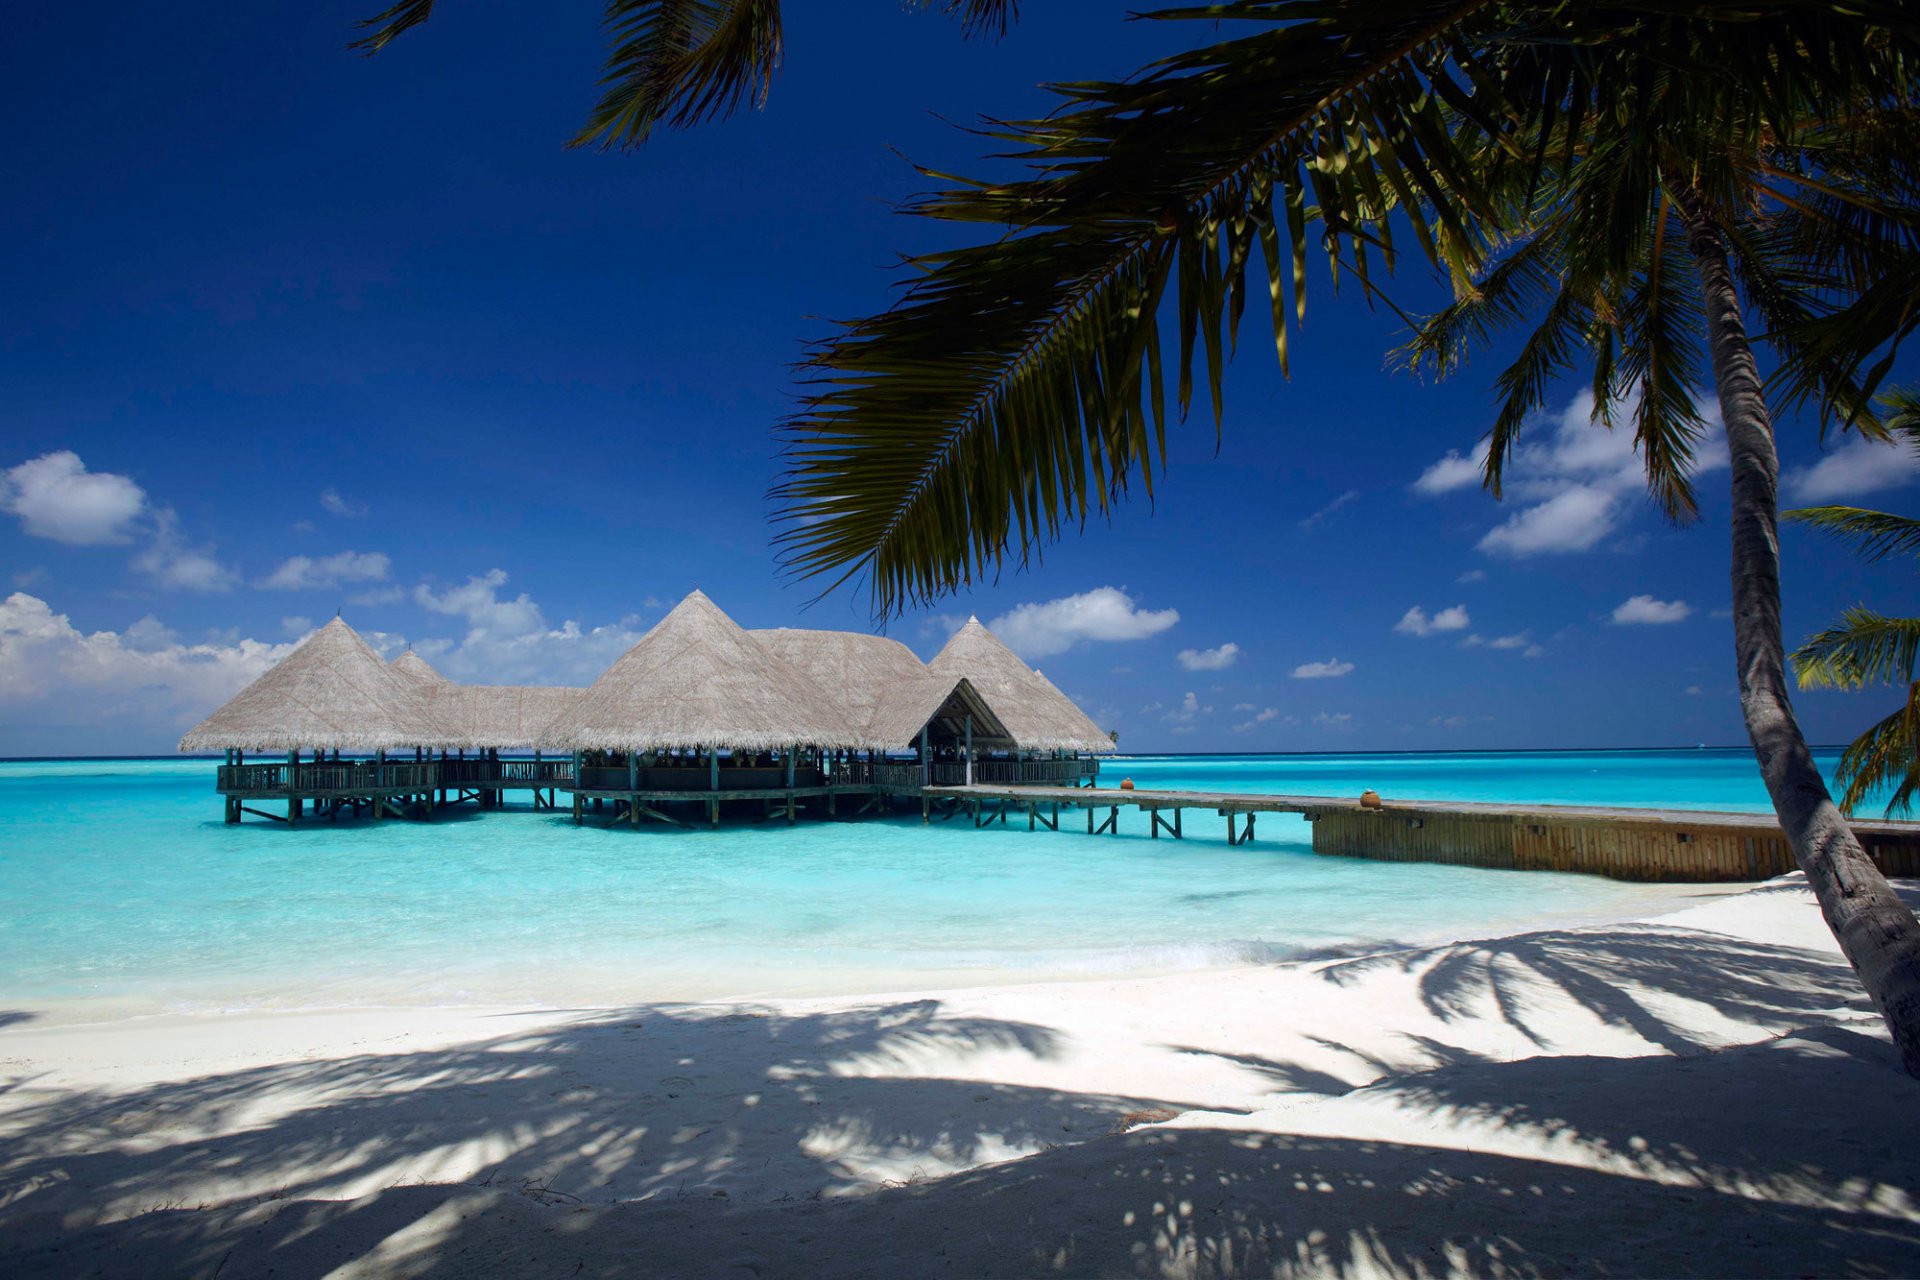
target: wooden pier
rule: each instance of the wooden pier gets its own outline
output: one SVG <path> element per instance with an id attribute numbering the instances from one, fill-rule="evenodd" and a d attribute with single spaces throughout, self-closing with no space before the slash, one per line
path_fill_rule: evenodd
<path id="1" fill-rule="evenodd" d="M 1772 813 L 1460 802 L 1384 800 L 1377 808 L 1354 799 L 1314 796 L 974 784 L 923 788 L 923 813 L 968 813 L 976 827 L 1023 816 L 1030 828 L 1059 829 L 1061 807 L 1083 808 L 1089 834 L 1117 832 L 1119 809 L 1132 808 L 1148 814 L 1151 837 L 1182 838 L 1184 811 L 1204 811 L 1223 821 L 1230 846 L 1254 841 L 1259 814 L 1298 815 L 1312 825 L 1312 849 L 1318 854 L 1506 869 L 1578 872 L 1636 881 L 1753 881 L 1794 871 L 1794 856 Z M 1866 851 L 1888 876 L 1920 877 L 1920 823 L 1864 820 L 1851 824 Z"/>
<path id="2" fill-rule="evenodd" d="M 1311 847 L 1318 854 L 1506 869 L 1588 873 L 1635 881 L 1732 882 L 1766 879 L 1795 869 L 1793 854 L 1771 813 L 1386 800 L 1375 807 L 1342 797 L 1097 788 L 1098 763 L 1091 759 L 981 763 L 969 784 L 964 764 L 859 759 L 846 754 L 793 768 L 669 768 L 577 766 L 573 759 L 429 758 L 423 753 L 413 760 L 329 760 L 223 764 L 217 779 L 233 822 L 244 812 L 295 824 L 304 817 L 424 817 L 458 803 L 498 809 L 510 792 L 530 792 L 535 807 L 558 810 L 557 794 L 569 793 L 573 821 L 637 827 L 650 820 L 677 826 L 718 824 L 724 811 L 793 822 L 808 805 L 826 817 L 856 816 L 918 802 L 924 821 L 968 818 L 975 828 L 1023 820 L 1029 830 L 1073 830 L 1082 816 L 1089 835 L 1117 834 L 1121 809 L 1143 812 L 1151 839 L 1196 835 L 1195 816 L 1215 818 L 1233 848 L 1257 841 L 1260 815 L 1298 815 L 1311 826 Z M 1887 876 L 1920 877 L 1920 823 L 1862 820 L 1852 824 L 1865 849 Z M 287 816 L 249 805 L 270 802 Z"/>

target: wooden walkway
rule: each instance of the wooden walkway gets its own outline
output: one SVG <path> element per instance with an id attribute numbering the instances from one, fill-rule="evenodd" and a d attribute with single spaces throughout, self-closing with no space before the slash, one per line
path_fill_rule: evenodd
<path id="1" fill-rule="evenodd" d="M 967 813 L 977 827 L 1024 816 L 1030 828 L 1058 829 L 1062 807 L 1084 809 L 1089 833 L 1115 832 L 1121 807 L 1146 812 L 1152 837 L 1182 838 L 1185 811 L 1209 811 L 1225 821 L 1230 846 L 1254 840 L 1258 814 L 1298 815 L 1310 822 L 1315 853 L 1508 869 L 1583 872 L 1633 880 L 1742 881 L 1768 878 L 1796 869 L 1792 853 L 1773 815 L 1764 813 L 1464 802 L 1384 800 L 1378 808 L 1363 806 L 1356 798 L 1187 791 L 1089 789 L 975 784 L 924 788 L 923 815 Z M 1886 875 L 1920 877 L 1920 822 L 1856 821 L 1853 830 Z"/>

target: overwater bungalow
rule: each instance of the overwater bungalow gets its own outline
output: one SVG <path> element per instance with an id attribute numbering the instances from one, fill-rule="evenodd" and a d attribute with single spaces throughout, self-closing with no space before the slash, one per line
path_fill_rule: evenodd
<path id="1" fill-rule="evenodd" d="M 1075 704 L 973 619 L 930 665 L 885 637 L 805 629 L 745 630 L 702 593 L 695 590 L 587 688 L 464 685 L 448 680 L 412 650 L 386 664 L 344 620 L 335 619 L 181 739 L 181 750 L 225 752 L 217 780 L 229 823 L 248 813 L 289 822 L 348 814 L 420 817 L 455 803 L 494 808 L 508 791 L 531 791 L 536 806 L 556 807 L 558 793 L 569 793 L 576 822 L 591 813 L 627 821 L 685 821 L 689 805 L 716 823 L 724 801 L 793 819 L 802 804 L 816 800 L 831 814 L 845 798 L 875 809 L 935 786 L 976 781 L 1076 786 L 1092 782 L 1111 741 Z M 532 750 L 532 759 L 502 757 L 515 749 Z M 283 814 L 252 807 L 271 801 Z"/>

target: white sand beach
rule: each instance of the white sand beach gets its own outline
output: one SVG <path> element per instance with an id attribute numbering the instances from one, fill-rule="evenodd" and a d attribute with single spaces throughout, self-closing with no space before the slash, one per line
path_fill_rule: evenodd
<path id="1" fill-rule="evenodd" d="M 148 1018 L 72 1026 L 18 1014 L 0 1030 L 0 1274 L 12 1276 L 1133 1275 L 1892 1275 L 1920 1273 L 1920 1083 L 1906 1076 L 1797 875 L 1656 918 L 1388 952 L 1156 978 L 965 989 L 928 995 L 552 1010 L 458 1009 Z"/>

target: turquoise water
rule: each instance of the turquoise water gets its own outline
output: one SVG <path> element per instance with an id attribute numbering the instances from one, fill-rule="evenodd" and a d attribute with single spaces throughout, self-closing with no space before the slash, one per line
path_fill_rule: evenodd
<path id="1" fill-rule="evenodd" d="M 569 817 L 521 808 L 412 822 L 224 826 L 209 761 L 0 762 L 0 1010 L 52 1008 L 103 1016 L 161 1010 L 462 1003 L 594 1004 L 626 1000 L 919 989 L 957 983 L 1171 971 L 1270 959 L 1323 948 L 1476 936 L 1683 905 L 1688 892 L 1585 877 L 1368 862 L 1311 855 L 1304 821 L 1262 817 L 1256 845 L 1228 848 L 1222 821 L 1202 810 L 1187 814 L 1185 841 L 1149 840 L 1144 818 L 1122 814 L 1120 836 L 1091 839 L 1069 814 L 1058 833 L 901 818 L 724 825 L 719 831 L 575 827 Z M 1102 784 L 1350 795 L 1370 785 L 1388 796 L 1765 809 L 1751 756 L 1737 751 L 1342 756 L 1122 758 L 1103 767 Z"/>

